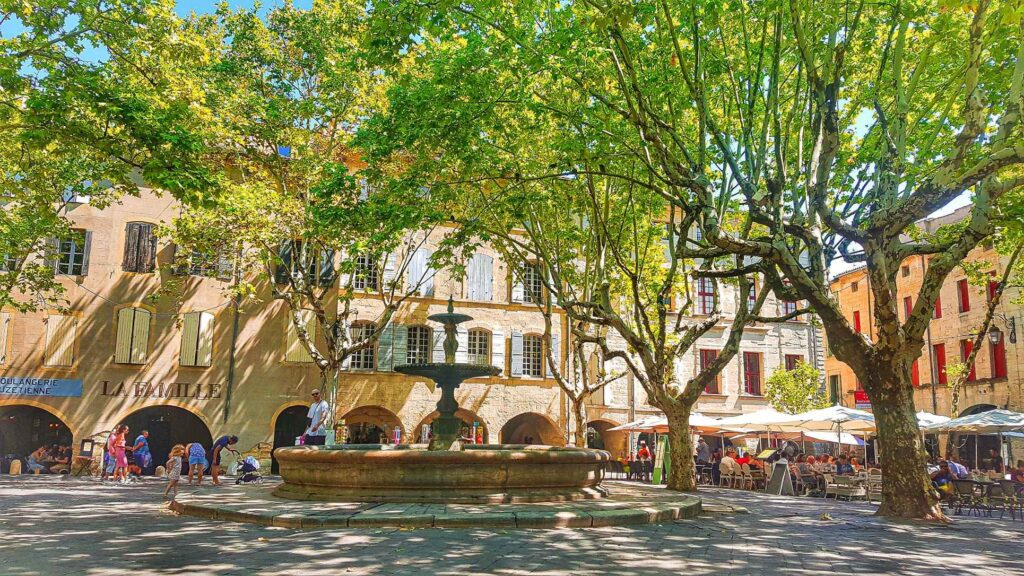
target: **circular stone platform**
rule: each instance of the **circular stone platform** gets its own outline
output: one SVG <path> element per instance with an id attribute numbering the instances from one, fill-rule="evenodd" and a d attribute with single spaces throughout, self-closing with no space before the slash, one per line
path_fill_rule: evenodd
<path id="1" fill-rule="evenodd" d="M 307 502 L 278 498 L 272 494 L 278 483 L 269 481 L 261 485 L 212 487 L 184 490 L 170 506 L 172 510 L 185 515 L 225 521 L 304 529 L 382 527 L 405 528 L 576 528 L 656 523 L 697 516 L 701 510 L 701 499 L 694 495 L 668 491 L 659 487 L 606 480 L 609 495 L 604 499 L 575 502 L 476 505 L 468 504 L 434 504 Z"/>

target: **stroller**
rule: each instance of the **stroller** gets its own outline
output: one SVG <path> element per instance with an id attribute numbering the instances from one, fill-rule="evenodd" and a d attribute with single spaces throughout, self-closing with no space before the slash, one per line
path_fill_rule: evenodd
<path id="1" fill-rule="evenodd" d="M 259 472 L 260 465 L 257 459 L 251 455 L 244 458 L 238 469 L 239 476 L 235 480 L 236 485 L 241 484 L 245 484 L 262 483 L 263 479 Z"/>

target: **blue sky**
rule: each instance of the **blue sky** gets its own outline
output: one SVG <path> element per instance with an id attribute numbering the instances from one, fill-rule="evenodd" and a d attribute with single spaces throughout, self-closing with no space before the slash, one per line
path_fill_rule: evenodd
<path id="1" fill-rule="evenodd" d="M 180 15 L 184 16 L 191 12 L 202 13 L 209 13 L 215 10 L 216 5 L 220 2 L 213 0 L 179 0 L 177 3 L 177 10 Z M 265 12 L 269 9 L 283 4 L 283 0 L 270 0 L 262 3 L 261 11 Z M 228 4 L 233 7 L 250 7 L 255 3 L 251 1 L 228 0 Z M 312 0 L 293 0 L 293 4 L 297 7 L 302 8 L 308 8 L 312 5 Z"/>

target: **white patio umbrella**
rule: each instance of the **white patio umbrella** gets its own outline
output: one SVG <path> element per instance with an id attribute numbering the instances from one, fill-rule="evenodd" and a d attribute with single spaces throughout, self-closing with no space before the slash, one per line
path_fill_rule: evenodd
<path id="1" fill-rule="evenodd" d="M 919 427 L 923 429 L 928 426 L 941 423 L 947 422 L 951 419 L 946 416 L 937 415 L 924 411 L 918 411 L 916 416 Z"/>
<path id="2" fill-rule="evenodd" d="M 655 426 L 664 424 L 667 425 L 667 419 L 663 416 L 647 416 L 638 420 L 614 427 L 608 429 L 608 431 L 618 431 L 641 432 L 653 430 Z"/>
<path id="3" fill-rule="evenodd" d="M 928 432 L 953 432 L 970 433 L 975 435 L 992 434 L 999 434 L 1000 453 L 1004 442 L 1002 438 L 1003 434 L 1024 431 L 1024 414 L 1007 410 L 995 409 L 989 411 L 968 415 L 924 427 Z M 979 466 L 977 437 L 975 439 L 975 467 Z"/>

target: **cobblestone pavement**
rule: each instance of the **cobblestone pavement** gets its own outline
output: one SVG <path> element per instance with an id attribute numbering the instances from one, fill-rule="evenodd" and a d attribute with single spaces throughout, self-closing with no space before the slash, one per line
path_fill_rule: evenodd
<path id="1" fill-rule="evenodd" d="M 153 480 L 130 486 L 101 485 L 97 481 L 48 477 L 0 477 L 0 575 L 104 574 L 307 574 L 396 575 L 529 574 L 533 576 L 568 574 L 818 574 L 825 572 L 860 574 L 977 574 L 1024 575 L 1024 521 L 960 518 L 948 526 L 888 522 L 872 517 L 872 505 L 803 498 L 776 497 L 711 488 L 701 493 L 710 510 L 724 510 L 726 505 L 744 506 L 750 513 L 710 513 L 693 520 L 645 526 L 550 530 L 492 529 L 445 530 L 345 529 L 301 531 L 182 517 L 168 511 L 161 501 L 162 483 Z"/>

